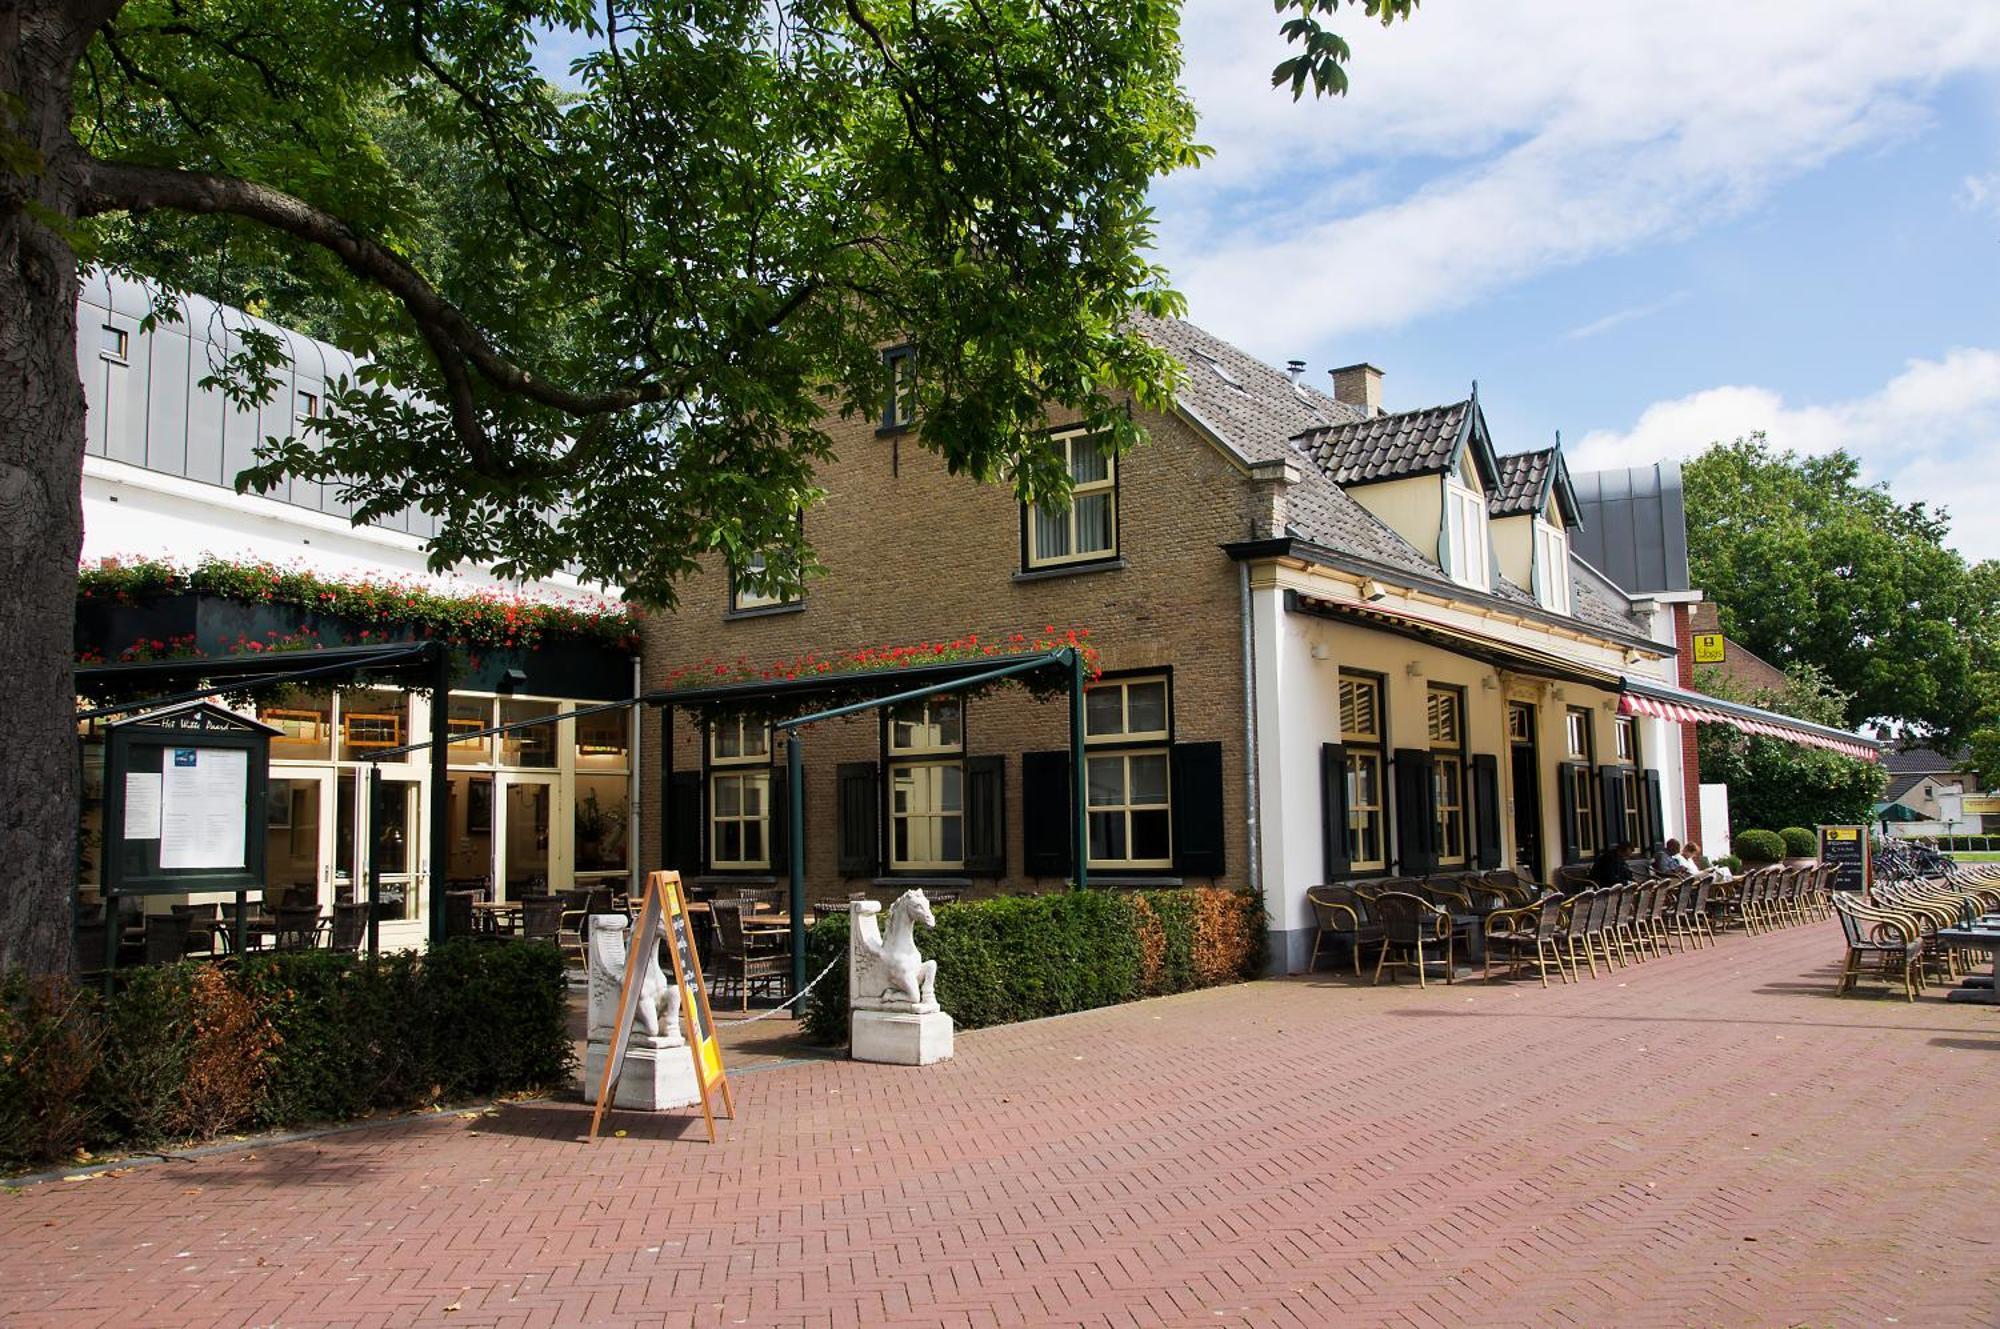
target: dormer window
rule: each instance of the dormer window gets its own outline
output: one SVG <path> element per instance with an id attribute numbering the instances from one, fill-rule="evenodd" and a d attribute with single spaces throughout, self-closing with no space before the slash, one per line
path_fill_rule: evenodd
<path id="1" fill-rule="evenodd" d="M 1445 570 L 1452 579 L 1462 585 L 1482 590 L 1490 589 L 1489 568 L 1490 564 L 1487 504 L 1469 453 L 1446 479 L 1445 543 Z"/>
<path id="2" fill-rule="evenodd" d="M 1568 536 L 1556 507 L 1552 502 L 1547 511 L 1536 519 L 1534 533 L 1534 574 L 1536 598 L 1542 607 L 1556 613 L 1567 614 L 1571 612 L 1571 591 Z"/>

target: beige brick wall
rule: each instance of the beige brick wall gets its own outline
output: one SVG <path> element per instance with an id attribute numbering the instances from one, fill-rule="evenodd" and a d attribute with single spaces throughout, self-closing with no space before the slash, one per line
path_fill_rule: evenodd
<path id="1" fill-rule="evenodd" d="M 1151 438 L 1122 461 L 1119 492 L 1121 569 L 1020 581 L 1020 510 L 1009 489 L 953 476 L 911 436 L 878 437 L 871 421 L 836 422 L 830 430 L 838 456 L 820 471 L 827 498 L 806 517 L 806 531 L 828 573 L 810 583 L 799 612 L 728 619 L 727 578 L 718 561 L 685 584 L 678 612 L 648 616 L 643 626 L 646 686 L 657 687 L 679 664 L 746 658 L 755 667 L 801 654 L 979 635 L 985 642 L 1045 628 L 1089 628 L 1106 672 L 1171 667 L 1176 740 L 1220 742 L 1223 746 L 1227 882 L 1247 879 L 1241 603 L 1237 567 L 1218 546 L 1248 536 L 1252 493 L 1243 472 L 1181 420 L 1140 413 Z M 1037 703 L 1019 688 L 1003 688 L 971 700 L 966 711 L 967 755 L 1006 754 L 1007 887 L 1021 889 L 1051 886 L 1022 876 L 1021 753 L 1067 746 L 1067 710 L 1063 700 Z M 878 759 L 878 723 L 873 715 L 814 728 L 804 736 L 809 890 L 832 893 L 864 884 L 837 877 L 834 811 L 837 763 Z M 643 799 L 646 865 L 657 866 L 661 851 L 660 717 L 648 715 Z M 673 723 L 675 769 L 697 769 L 701 757 L 693 714 L 676 710 Z"/>

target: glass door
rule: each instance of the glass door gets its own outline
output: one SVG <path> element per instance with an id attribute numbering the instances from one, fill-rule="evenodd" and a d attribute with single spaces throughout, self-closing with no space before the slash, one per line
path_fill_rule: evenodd
<path id="1" fill-rule="evenodd" d="M 500 777 L 502 792 L 495 835 L 498 851 L 495 881 L 503 887 L 498 898 L 515 901 L 528 894 L 544 893 L 556 887 L 553 877 L 559 865 L 554 834 L 558 781 L 556 776 L 505 774 Z"/>
<path id="2" fill-rule="evenodd" d="M 356 857 L 355 846 L 375 843 L 380 879 L 380 920 L 388 923 L 420 918 L 423 880 L 423 777 L 404 768 L 384 767 L 381 815 L 375 818 L 368 799 L 369 771 L 363 768 L 342 771 L 339 779 L 334 874 L 335 899 L 343 903 L 367 899 L 367 856 Z"/>
<path id="3" fill-rule="evenodd" d="M 311 904 L 324 908 L 329 902 L 333 873 L 335 819 L 332 796 L 332 773 L 273 766 L 267 788 L 265 906 L 271 909 L 282 903 Z"/>

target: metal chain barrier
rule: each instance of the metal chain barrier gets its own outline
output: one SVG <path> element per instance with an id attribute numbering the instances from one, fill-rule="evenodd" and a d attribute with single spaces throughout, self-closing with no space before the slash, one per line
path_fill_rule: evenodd
<path id="1" fill-rule="evenodd" d="M 739 1025 L 757 1022 L 774 1016 L 810 994 L 814 987 L 846 958 L 843 954 L 832 961 L 794 996 L 772 1008 L 747 1017 L 736 1019 L 714 1019 L 717 1025 Z"/>

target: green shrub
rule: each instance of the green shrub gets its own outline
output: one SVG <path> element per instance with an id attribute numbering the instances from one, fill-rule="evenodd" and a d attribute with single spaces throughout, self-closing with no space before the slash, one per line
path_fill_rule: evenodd
<path id="1" fill-rule="evenodd" d="M 1792 858 L 1807 858 L 1818 857 L 1818 839 L 1814 831 L 1799 826 L 1789 826 L 1780 830 L 1779 835 L 1783 843 L 1785 856 Z"/>
<path id="2" fill-rule="evenodd" d="M 87 1092 L 95 1074 L 103 1038 L 103 1024 L 96 994 L 66 979 L 29 979 L 16 974 L 0 974 L 0 1166 L 13 1167 L 65 1160 L 81 1151 L 102 1110 Z"/>
<path id="3" fill-rule="evenodd" d="M 1764 830 L 1748 830 L 1737 834 L 1732 840 L 1731 847 L 1735 855 L 1744 862 L 1755 864 L 1777 862 L 1785 856 L 1785 845 L 1781 836 L 1775 832 Z"/>
<path id="4" fill-rule="evenodd" d="M 0 978 L 0 1166 L 47 1163 L 72 1156 L 85 1145 L 102 1150 L 202 1139 L 236 1128 L 293 1126 L 553 1086 L 567 1079 L 573 1060 L 562 955 L 546 943 L 460 941 L 421 956 L 402 952 L 375 960 L 323 951 L 256 954 L 231 971 L 203 962 L 131 970 L 108 1001 L 70 983 Z"/>
<path id="5" fill-rule="evenodd" d="M 1248 977 L 1262 967 L 1264 922 L 1261 906 L 1250 894 L 1213 887 L 1139 892 L 1089 891 L 1006 897 L 936 907 L 937 929 L 918 938 L 923 955 L 938 962 L 937 998 L 959 1027 L 968 1029 L 1098 1007 Z M 808 937 L 808 972 L 836 965 L 814 990 L 801 1017 L 809 1037 L 835 1044 L 847 1038 L 848 1010 L 844 960 L 849 926 L 845 914 L 820 920 Z"/>
<path id="6" fill-rule="evenodd" d="M 1721 856 L 1711 861 L 1715 866 L 1726 867 L 1733 873 L 1740 872 L 1743 866 L 1742 858 L 1731 854 Z"/>

